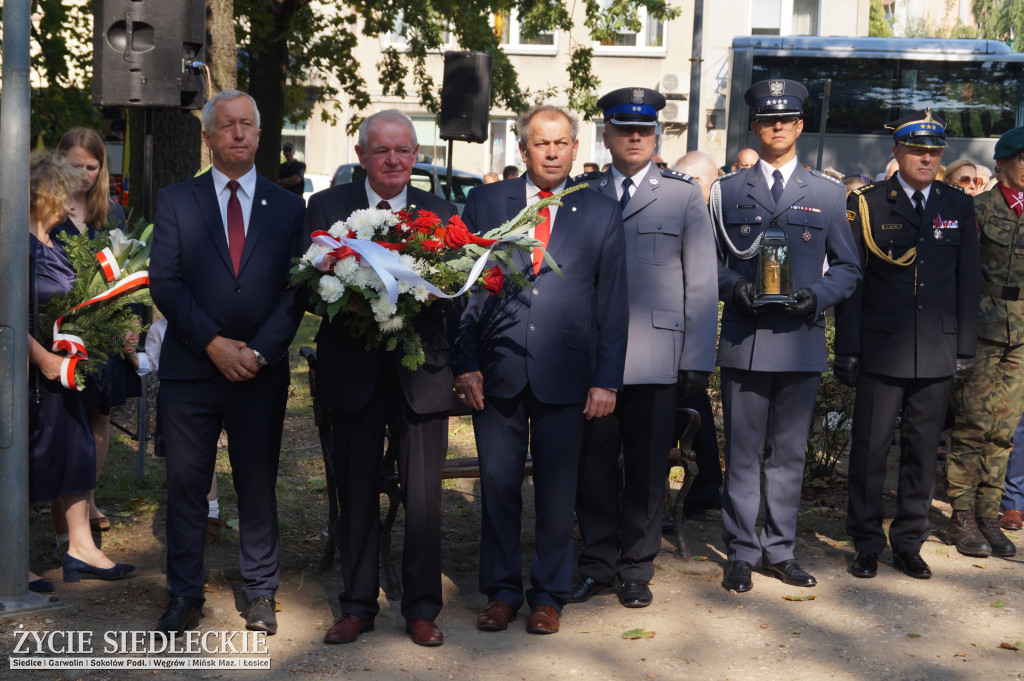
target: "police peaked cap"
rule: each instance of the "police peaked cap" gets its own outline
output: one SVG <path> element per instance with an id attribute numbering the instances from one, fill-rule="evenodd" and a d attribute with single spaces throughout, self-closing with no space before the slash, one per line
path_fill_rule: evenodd
<path id="1" fill-rule="evenodd" d="M 666 104 L 666 99 L 660 92 L 646 88 L 620 88 L 606 94 L 598 100 L 597 105 L 603 110 L 605 122 L 613 125 L 634 126 L 656 126 L 658 111 L 664 108 Z"/>
<path id="2" fill-rule="evenodd" d="M 923 148 L 942 149 L 947 147 L 944 119 L 929 108 L 922 111 L 914 112 L 895 121 L 885 124 L 885 129 L 893 131 L 893 139 L 896 144 Z"/>
<path id="3" fill-rule="evenodd" d="M 766 117 L 777 117 L 802 116 L 802 104 L 809 96 L 807 88 L 802 84 L 796 81 L 787 79 L 771 79 L 752 84 L 745 92 L 744 99 L 755 118 Z"/>

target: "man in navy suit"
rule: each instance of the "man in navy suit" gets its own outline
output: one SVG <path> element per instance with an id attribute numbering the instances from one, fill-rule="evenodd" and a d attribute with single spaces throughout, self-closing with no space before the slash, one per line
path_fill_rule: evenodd
<path id="1" fill-rule="evenodd" d="M 817 581 L 795 561 L 794 546 L 807 440 L 821 371 L 828 369 L 824 311 L 852 294 L 862 272 L 846 217 L 844 186 L 822 173 L 804 169 L 796 157 L 796 141 L 803 129 L 802 105 L 809 93 L 801 83 L 782 79 L 754 83 L 744 97 L 752 112 L 751 131 L 758 136 L 760 160 L 753 166 L 719 178 L 711 188 L 710 207 L 723 258 L 718 273 L 719 298 L 724 302 L 717 361 L 720 367 L 726 444 L 723 501 L 723 535 L 729 560 L 722 586 L 739 593 L 752 589 L 752 567 L 760 561 L 764 572 L 792 586 L 813 587 Z M 792 296 L 788 302 L 760 305 L 765 294 L 780 294 L 783 286 L 781 271 L 779 290 L 758 290 L 759 269 L 765 266 L 761 243 L 770 230 L 788 243 Z M 755 528 L 760 501 L 762 458 L 764 467 L 765 520 L 759 537 Z"/>
<path id="2" fill-rule="evenodd" d="M 258 108 L 249 94 L 229 89 L 209 100 L 203 108 L 203 136 L 212 154 L 213 169 L 191 180 L 165 188 L 159 193 L 150 268 L 153 301 L 169 322 L 161 354 L 159 403 L 164 431 L 168 493 L 167 520 L 167 572 L 171 599 L 155 630 L 180 633 L 194 624 L 202 612 L 208 487 L 214 471 L 218 434 L 226 428 L 239 510 L 239 566 L 243 579 L 247 629 L 276 633 L 275 598 L 279 577 L 278 555 L 279 541 L 275 489 L 289 378 L 287 351 L 304 310 L 289 282 L 290 259 L 298 255 L 303 240 L 303 200 L 257 174 L 254 161 L 260 134 Z"/>
<path id="3" fill-rule="evenodd" d="M 349 643 L 371 629 L 379 608 L 379 489 L 385 426 L 397 451 L 400 487 L 405 511 L 401 609 L 413 642 L 426 646 L 442 645 L 444 636 L 434 621 L 442 606 L 441 569 L 441 478 L 447 451 L 448 414 L 452 401 L 452 378 L 444 315 L 453 309 L 450 302 L 437 300 L 411 320 L 422 341 L 426 363 L 412 372 L 401 365 L 402 351 L 366 350 L 366 339 L 351 334 L 342 315 L 322 321 L 317 337 L 318 392 L 332 414 L 334 471 L 341 501 L 339 540 L 344 591 L 339 597 L 343 614 L 326 634 L 325 643 Z M 392 108 L 370 116 L 361 124 L 356 152 L 367 175 L 365 180 L 336 186 L 311 196 L 307 218 L 309 231 L 328 230 L 334 222 L 347 219 L 354 211 L 370 207 L 430 211 L 446 221 L 456 213 L 454 205 L 409 184 L 418 149 L 414 127 L 406 115 Z"/>
<path id="4" fill-rule="evenodd" d="M 521 488 L 527 451 L 532 452 L 536 516 L 535 547 L 531 568 L 531 587 L 524 595 L 531 608 L 527 631 L 543 635 L 558 632 L 560 611 L 571 593 L 573 566 L 573 509 L 584 419 L 604 417 L 613 411 L 624 373 L 628 315 L 625 245 L 622 218 L 616 201 L 597 192 L 577 191 L 539 214 L 545 219 L 532 231 L 561 269 L 561 276 L 545 264 L 538 248 L 532 257 L 518 250 L 513 257 L 518 269 L 533 285 L 521 288 L 506 283 L 503 297 L 474 292 L 461 319 L 453 360 L 458 396 L 474 410 L 474 427 L 480 460 L 483 510 L 480 561 L 480 588 L 489 600 L 476 625 L 484 631 L 505 630 L 524 602 L 520 552 Z M 527 171 L 525 177 L 476 187 L 470 192 L 463 219 L 474 231 L 485 232 L 516 216 L 523 209 L 564 188 L 578 147 L 576 117 L 558 106 L 533 107 L 519 118 L 520 149 Z"/>

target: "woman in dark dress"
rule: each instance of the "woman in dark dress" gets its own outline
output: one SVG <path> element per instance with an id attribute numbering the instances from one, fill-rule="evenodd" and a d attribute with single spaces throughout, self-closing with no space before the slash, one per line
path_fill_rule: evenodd
<path id="1" fill-rule="evenodd" d="M 86 233 L 92 238 L 98 230 L 109 227 L 124 229 L 127 222 L 121 207 L 109 197 L 109 172 L 105 147 L 99 134 L 90 129 L 78 127 L 67 131 L 58 142 L 57 150 L 63 153 L 70 165 L 83 171 L 85 177 L 74 193 L 68 217 L 57 229 L 74 235 Z M 124 359 L 112 355 L 99 372 L 88 376 L 86 383 L 86 394 L 90 408 L 90 417 L 96 445 L 96 474 L 98 478 L 109 448 L 110 426 L 110 409 L 126 402 L 126 380 L 129 373 Z M 110 527 L 110 520 L 95 505 L 94 493 L 90 493 L 89 499 L 91 528 L 97 531 L 107 531 Z M 58 551 L 61 551 L 66 529 L 55 521 L 55 530 L 58 537 Z"/>
<path id="2" fill-rule="evenodd" d="M 113 563 L 94 543 L 89 522 L 89 496 L 96 483 L 96 452 L 85 393 L 63 388 L 59 380 L 63 356 L 50 352 L 30 334 L 28 339 L 30 371 L 29 496 L 30 503 L 56 502 L 69 531 L 69 549 L 62 559 L 64 581 L 78 581 L 82 578 L 116 579 L 133 570 L 133 565 Z M 75 273 L 64 252 L 53 240 L 53 230 L 66 219 L 72 194 L 80 184 L 80 173 L 52 153 L 33 154 L 30 171 L 30 248 L 37 306 L 53 296 L 67 293 L 75 282 Z"/>

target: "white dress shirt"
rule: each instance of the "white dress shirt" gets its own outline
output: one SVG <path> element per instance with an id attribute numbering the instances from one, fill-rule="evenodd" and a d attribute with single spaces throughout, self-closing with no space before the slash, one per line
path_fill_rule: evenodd
<path id="1" fill-rule="evenodd" d="M 236 194 L 240 204 L 243 220 L 243 227 L 246 235 L 248 232 L 257 177 L 256 170 L 254 166 L 244 175 L 238 179 L 239 187 Z M 215 167 L 211 167 L 211 174 L 223 224 L 226 243 L 230 243 L 228 236 L 227 204 L 231 196 L 231 192 L 227 185 L 230 179 Z"/>

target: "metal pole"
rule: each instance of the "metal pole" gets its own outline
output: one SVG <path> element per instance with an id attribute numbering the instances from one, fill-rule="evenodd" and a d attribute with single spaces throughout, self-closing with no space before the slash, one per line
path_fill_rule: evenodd
<path id="1" fill-rule="evenodd" d="M 703 11 L 703 0 L 695 0 L 694 11 L 692 47 L 690 63 L 690 76 L 689 105 L 687 129 L 687 152 L 698 150 L 698 134 L 700 130 L 700 98 L 702 53 Z"/>
<path id="2" fill-rule="evenodd" d="M 0 104 L 0 149 L 4 149 L 0 163 L 0 241 L 4 246 L 0 250 L 0 346 L 0 434 L 0 515 L 0 544 L 6 557 L 0 564 L 0 595 L 6 606 L 8 599 L 27 595 L 28 551 L 28 386 L 27 361 L 28 350 L 29 176 L 30 126 L 30 0 L 9 0 L 3 3 L 2 81 L 3 95 Z"/>

